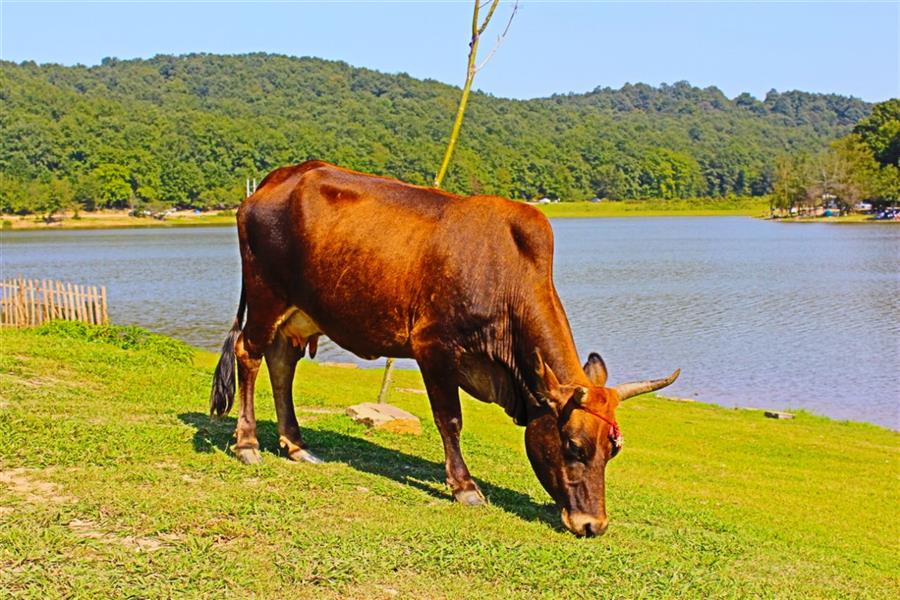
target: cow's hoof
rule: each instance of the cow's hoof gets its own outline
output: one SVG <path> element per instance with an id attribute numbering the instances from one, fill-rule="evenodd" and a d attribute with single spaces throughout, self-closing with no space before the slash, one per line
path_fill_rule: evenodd
<path id="1" fill-rule="evenodd" d="M 313 464 L 322 464 L 325 462 L 309 451 L 301 448 L 296 450 L 288 455 L 289 460 L 296 462 L 303 462 Z"/>
<path id="2" fill-rule="evenodd" d="M 456 492 L 454 494 L 455 499 L 460 503 L 466 506 L 479 506 L 488 504 L 486 500 L 479 490 L 475 489 L 476 490 L 464 490 Z"/>
<path id="3" fill-rule="evenodd" d="M 241 463 L 251 465 L 256 465 L 261 464 L 262 458 L 258 449 L 254 448 L 234 448 L 234 454 Z"/>

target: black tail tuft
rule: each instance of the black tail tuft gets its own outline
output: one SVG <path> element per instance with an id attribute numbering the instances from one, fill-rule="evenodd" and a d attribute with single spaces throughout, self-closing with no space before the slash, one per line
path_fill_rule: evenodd
<path id="1" fill-rule="evenodd" d="M 242 330 L 242 323 L 246 304 L 245 299 L 245 292 L 242 285 L 240 301 L 236 319 L 223 344 L 221 354 L 214 374 L 210 398 L 210 414 L 219 417 L 227 415 L 234 403 L 235 387 L 235 344 Z"/>

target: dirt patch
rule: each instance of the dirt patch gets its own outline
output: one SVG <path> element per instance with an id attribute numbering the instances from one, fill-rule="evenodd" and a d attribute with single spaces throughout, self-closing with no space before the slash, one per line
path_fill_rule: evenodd
<path id="1" fill-rule="evenodd" d="M 74 389 L 81 389 L 89 387 L 83 383 L 76 383 L 70 380 L 66 380 L 43 375 L 39 375 L 27 373 L 15 373 L 7 372 L 5 373 L 0 373 L 0 385 L 4 386 L 11 385 L 18 385 L 30 388 L 59 387 Z"/>
<path id="2" fill-rule="evenodd" d="M 8 373 L 0 374 L 0 382 L 4 385 L 16 384 L 28 387 L 35 388 L 50 386 L 55 385 L 62 382 L 49 377 L 38 377 L 40 376 L 29 377 Z"/>
<path id="3" fill-rule="evenodd" d="M 320 414 L 343 414 L 344 410 L 339 408 L 317 407 L 307 407 L 299 406 L 295 408 L 299 413 Z"/>
<path id="4" fill-rule="evenodd" d="M 427 392 L 426 390 L 418 388 L 403 388 L 397 387 L 399 388 L 394 388 L 395 391 L 400 393 L 419 394 L 425 395 Z"/>
<path id="5" fill-rule="evenodd" d="M 32 358 L 24 355 L 15 354 L 11 354 L 6 357 L 21 364 L 27 363 Z"/>
<path id="6" fill-rule="evenodd" d="M 4 484 L 16 494 L 29 503 L 40 504 L 50 503 L 60 504 L 73 501 L 72 497 L 62 494 L 58 485 L 38 479 L 34 476 L 34 471 L 22 468 L 0 471 L 0 484 Z"/>
<path id="7" fill-rule="evenodd" d="M 127 536 L 121 536 L 101 530 L 97 524 L 88 520 L 74 519 L 68 523 L 68 528 L 80 538 L 96 540 L 105 544 L 122 546 L 138 552 L 155 552 L 168 547 L 170 542 L 177 540 L 178 536 L 174 534 L 163 534 L 153 537 Z"/>

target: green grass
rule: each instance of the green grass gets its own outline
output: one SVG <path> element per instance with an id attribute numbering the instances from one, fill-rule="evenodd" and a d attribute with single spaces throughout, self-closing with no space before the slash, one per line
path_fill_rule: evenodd
<path id="1" fill-rule="evenodd" d="M 609 533 L 600 539 L 578 539 L 565 532 L 524 456 L 522 434 L 497 407 L 465 399 L 463 451 L 491 506 L 473 509 L 453 504 L 443 482 L 442 449 L 423 394 L 394 392 L 392 402 L 423 417 L 424 433 L 420 437 L 367 430 L 342 414 L 345 406 L 374 398 L 381 375 L 380 370 L 344 369 L 303 361 L 296 383 L 299 416 L 310 446 L 328 463 L 320 466 L 292 464 L 277 455 L 273 406 L 267 381 L 260 377 L 257 411 L 265 462 L 259 467 L 242 466 L 227 453 L 234 418 L 212 421 L 205 414 L 214 355 L 201 353 L 190 363 L 160 351 L 164 344 L 122 342 L 121 337 L 4 330 L 0 334 L 0 591 L 22 597 L 279 597 L 314 598 L 815 597 L 895 598 L 900 593 L 899 434 L 870 425 L 833 421 L 801 412 L 793 422 L 764 419 L 760 412 L 642 397 L 629 401 L 618 413 L 628 444 L 608 470 Z M 418 373 L 400 371 L 394 380 L 397 388 L 420 388 Z"/>
<path id="2" fill-rule="evenodd" d="M 701 198 L 677 200 L 642 200 L 590 202 L 562 202 L 554 204 L 537 205 L 547 217 L 555 218 L 577 217 L 581 218 L 602 217 L 658 217 L 687 216 L 691 217 L 706 216 L 763 216 L 768 214 L 768 197 L 743 197 L 739 198 Z"/>

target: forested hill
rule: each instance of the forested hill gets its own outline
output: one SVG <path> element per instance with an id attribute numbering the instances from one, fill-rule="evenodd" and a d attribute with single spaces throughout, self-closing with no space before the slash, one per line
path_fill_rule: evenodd
<path id="1" fill-rule="evenodd" d="M 71 189 L 76 201 L 122 206 L 139 201 L 187 206 L 234 204 L 240 200 L 245 177 L 260 177 L 276 166 L 315 157 L 363 171 L 388 175 L 419 184 L 429 183 L 441 159 L 458 100 L 459 88 L 429 80 L 387 74 L 320 59 L 253 54 L 237 56 L 204 55 L 160 56 L 147 60 L 107 60 L 95 67 L 3 63 L 0 168 L 4 183 L 4 209 L 15 208 L 14 193 L 34 180 Z M 474 93 L 445 187 L 456 192 L 492 193 L 515 198 L 551 197 L 564 199 L 711 196 L 766 193 L 770 190 L 775 157 L 794 151 L 819 151 L 870 112 L 870 105 L 858 99 L 832 95 L 772 91 L 761 101 L 745 94 L 731 100 L 716 88 L 699 89 L 682 82 L 657 88 L 642 84 L 522 101 Z"/>

